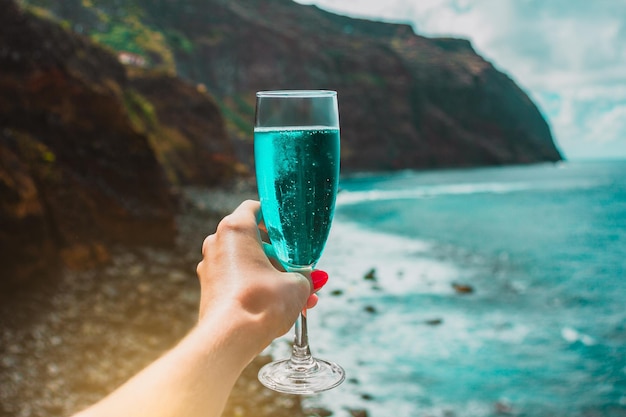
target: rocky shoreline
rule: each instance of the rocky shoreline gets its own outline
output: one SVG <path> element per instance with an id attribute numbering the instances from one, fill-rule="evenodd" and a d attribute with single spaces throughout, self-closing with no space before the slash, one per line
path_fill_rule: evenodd
<path id="1" fill-rule="evenodd" d="M 182 194 L 183 207 L 177 219 L 179 232 L 175 249 L 142 247 L 138 248 L 119 247 L 114 249 L 111 263 L 105 267 L 84 271 L 63 271 L 56 280 L 3 301 L 0 308 L 0 416 L 33 417 L 67 416 L 96 401 L 174 345 L 195 324 L 199 291 L 195 270 L 204 236 L 213 232 L 218 221 L 245 198 L 254 198 L 254 192 L 216 190 L 186 189 Z M 260 356 L 244 372 L 231 396 L 223 417 L 266 416 L 289 417 L 329 415 L 326 410 L 303 410 L 298 397 L 277 394 L 261 386 L 256 379 L 256 370 L 270 358 Z"/>

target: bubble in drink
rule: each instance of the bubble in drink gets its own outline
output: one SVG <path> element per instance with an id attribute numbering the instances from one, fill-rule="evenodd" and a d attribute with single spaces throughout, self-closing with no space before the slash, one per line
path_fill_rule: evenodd
<path id="1" fill-rule="evenodd" d="M 255 155 L 257 182 L 263 215 L 272 244 L 281 263 L 288 270 L 311 268 L 319 260 L 327 240 L 334 211 L 339 175 L 339 129 L 323 127 L 255 128 Z"/>

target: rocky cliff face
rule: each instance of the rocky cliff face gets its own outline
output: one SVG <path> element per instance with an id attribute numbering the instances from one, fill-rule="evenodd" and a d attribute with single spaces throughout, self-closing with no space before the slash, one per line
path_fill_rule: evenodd
<path id="1" fill-rule="evenodd" d="M 287 0 L 183 0 L 137 0 L 123 5 L 112 0 L 92 0 L 90 8 L 67 0 L 56 2 L 30 0 L 29 3 L 46 6 L 57 15 L 72 22 L 72 26 L 115 47 L 121 43 L 114 35 L 124 26 L 129 31 L 127 48 L 142 54 L 148 62 L 205 85 L 219 100 L 229 122 L 229 131 L 244 151 L 239 156 L 251 164 L 250 137 L 255 91 L 267 89 L 313 88 L 338 90 L 342 123 L 342 168 L 344 172 L 420 168 L 449 167 L 554 161 L 561 159 L 546 122 L 530 99 L 512 80 L 474 52 L 468 41 L 456 39 L 431 39 L 415 35 L 409 26 L 347 18 Z M 161 42 L 146 42 L 142 33 L 162 33 Z M 102 10 L 113 16 L 102 20 Z"/>
<path id="2" fill-rule="evenodd" d="M 429 39 L 414 34 L 409 26 L 346 18 L 286 0 L 135 0 L 123 3 L 116 0 L 22 0 L 29 13 L 22 12 L 13 1 L 0 0 L 0 212 L 1 266 L 20 265 L 19 270 L 3 274 L 19 281 L 21 272 L 45 271 L 50 264 L 82 266 L 108 259 L 108 246 L 117 243 L 169 244 L 174 239 L 175 187 L 180 184 L 220 185 L 253 166 L 251 138 L 255 91 L 270 89 L 336 89 L 339 93 L 342 133 L 342 172 L 523 163 L 560 160 L 547 124 L 527 95 L 509 78 L 475 53 L 467 40 Z"/>
<path id="3" fill-rule="evenodd" d="M 107 261 L 110 246 L 116 244 L 138 244 L 169 245 L 174 241 L 176 204 L 172 186 L 181 183 L 215 185 L 232 175 L 234 156 L 219 110 L 213 101 L 194 87 L 163 74 L 139 73 L 130 78 L 114 54 L 62 28 L 58 24 L 22 12 L 14 3 L 3 0 L 0 22 L 0 248 L 1 285 L 8 286 L 51 271 L 58 265 L 83 267 Z M 148 88 L 151 101 L 140 94 Z"/>

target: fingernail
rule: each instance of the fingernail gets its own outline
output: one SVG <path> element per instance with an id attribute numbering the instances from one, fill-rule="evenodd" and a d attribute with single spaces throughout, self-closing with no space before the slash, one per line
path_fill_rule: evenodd
<path id="1" fill-rule="evenodd" d="M 313 285 L 313 287 L 314 291 L 318 290 L 324 286 L 327 282 L 329 277 L 328 278 L 328 273 L 322 270 L 315 270 L 311 272 L 311 278 Z"/>

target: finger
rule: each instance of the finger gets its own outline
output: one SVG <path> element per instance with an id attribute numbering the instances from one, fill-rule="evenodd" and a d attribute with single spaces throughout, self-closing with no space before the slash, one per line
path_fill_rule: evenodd
<path id="1" fill-rule="evenodd" d="M 262 210 L 259 210 L 257 216 L 257 225 L 261 236 L 261 240 L 264 242 L 270 242 L 270 241 L 266 225 L 263 218 Z"/>
<path id="2" fill-rule="evenodd" d="M 271 244 L 264 242 L 262 242 L 263 251 L 271 263 L 277 270 L 282 271 L 286 271 L 278 259 L 274 248 Z"/>
<path id="3" fill-rule="evenodd" d="M 203 257 L 205 257 L 207 253 L 209 247 L 212 243 L 215 238 L 215 236 L 213 235 L 208 235 L 204 240 L 201 249 L 201 253 Z"/>
<path id="4" fill-rule="evenodd" d="M 239 205 L 233 212 L 222 219 L 217 227 L 216 234 L 220 240 L 235 242 L 239 248 L 249 248 L 256 252 L 258 246 L 258 251 L 255 255 L 262 254 L 260 234 L 257 225 L 257 217 L 260 210 L 260 204 L 258 201 L 246 200 Z"/>
<path id="5" fill-rule="evenodd" d="M 259 204 L 259 208 L 257 212 L 256 213 L 257 224 L 260 225 L 262 222 L 263 224 L 263 216 L 262 211 L 260 208 L 260 202 L 258 202 Z M 255 201 L 257 200 L 252 200 Z"/>
<path id="6" fill-rule="evenodd" d="M 222 219 L 218 225 L 218 230 L 221 228 L 233 229 L 240 232 L 244 231 L 258 235 L 257 221 L 260 211 L 260 202 L 253 200 L 246 200 L 239 205 L 232 213 Z"/>
<path id="7" fill-rule="evenodd" d="M 307 309 L 311 309 L 313 308 L 317 305 L 319 298 L 316 294 L 311 294 L 307 300 L 306 307 Z"/>
<path id="8" fill-rule="evenodd" d="M 310 278 L 312 282 L 313 292 L 317 292 L 318 291 L 327 283 L 329 278 L 328 273 L 322 270 L 316 269 L 318 270 L 313 270 L 310 275 Z"/>
<path id="9" fill-rule="evenodd" d="M 260 208 L 256 215 L 257 223 L 258 226 L 260 230 L 267 231 L 264 221 L 263 214 L 261 209 Z"/>

